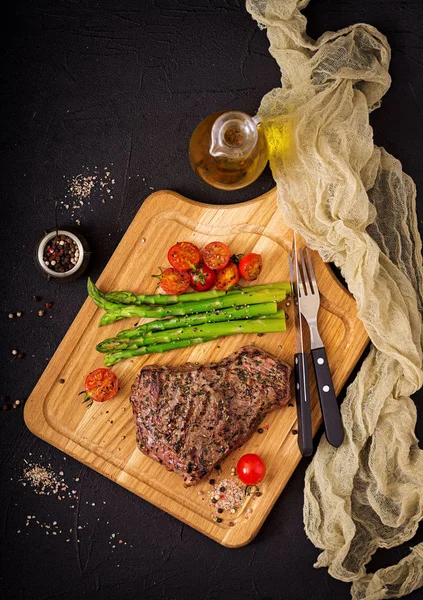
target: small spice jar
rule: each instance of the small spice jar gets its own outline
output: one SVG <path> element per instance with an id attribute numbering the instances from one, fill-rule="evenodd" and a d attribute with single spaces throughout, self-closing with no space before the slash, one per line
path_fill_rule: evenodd
<path id="1" fill-rule="evenodd" d="M 73 230 L 55 229 L 46 232 L 37 244 L 34 257 L 36 265 L 47 280 L 53 279 L 62 282 L 66 282 L 74 280 L 80 276 L 86 270 L 90 257 L 90 253 L 88 243 L 82 234 Z"/>

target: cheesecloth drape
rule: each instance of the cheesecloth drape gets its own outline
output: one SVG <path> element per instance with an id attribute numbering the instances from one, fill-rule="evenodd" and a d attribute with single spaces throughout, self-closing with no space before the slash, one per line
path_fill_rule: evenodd
<path id="1" fill-rule="evenodd" d="M 247 0 L 247 8 L 259 25 L 267 29 L 271 53 L 281 68 L 282 86 L 264 96 L 259 110 L 269 143 L 271 168 L 277 185 L 279 205 L 285 219 L 325 261 L 333 261 L 339 268 L 357 302 L 359 314 L 371 339 L 372 347 L 355 380 L 348 388 L 342 407 L 345 441 L 339 449 L 332 448 L 323 437 L 306 475 L 304 517 L 306 533 L 316 546 L 323 549 L 315 566 L 327 566 L 332 577 L 352 583 L 352 598 L 374 600 L 400 597 L 423 585 L 423 544 L 416 545 L 399 564 L 369 574 L 365 567 L 378 547 L 390 548 L 412 538 L 423 515 L 423 453 L 415 436 L 416 408 L 409 396 L 422 386 L 422 279 L 421 242 L 417 225 L 414 182 L 402 170 L 400 162 L 383 149 L 374 145 L 369 113 L 380 106 L 381 100 L 390 85 L 389 67 L 390 48 L 384 35 L 370 25 L 357 24 L 337 32 L 327 32 L 316 41 L 306 35 L 306 19 L 299 11 L 308 4 L 308 0 Z"/>

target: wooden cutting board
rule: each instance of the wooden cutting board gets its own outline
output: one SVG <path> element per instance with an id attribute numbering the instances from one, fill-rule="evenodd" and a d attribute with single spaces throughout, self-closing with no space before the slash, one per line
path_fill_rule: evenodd
<path id="1" fill-rule="evenodd" d="M 220 360 L 244 345 L 253 343 L 292 365 L 295 348 L 294 320 L 291 306 L 286 307 L 288 318 L 286 333 L 236 336 L 164 354 L 140 357 L 117 364 L 114 368 L 120 383 L 120 391 L 114 400 L 87 408 L 78 395 L 89 372 L 103 365 L 103 357 L 94 348 L 101 340 L 135 324 L 136 319 L 129 319 L 101 328 L 97 324 L 103 312 L 87 299 L 25 405 L 25 421 L 31 432 L 227 547 L 240 547 L 254 538 L 301 458 L 297 445 L 296 426 L 296 409 L 293 404 L 273 412 L 262 421 L 263 433 L 255 433 L 247 443 L 227 457 L 221 465 L 221 473 L 214 471 L 213 476 L 217 481 L 229 475 L 242 453 L 257 452 L 266 462 L 267 474 L 260 487 L 262 495 L 249 500 L 248 508 L 239 517 L 232 515 L 234 526 L 226 519 L 220 524 L 213 521 L 208 492 L 212 489 L 207 478 L 192 488 L 184 488 L 182 478 L 142 454 L 137 448 L 131 407 L 128 399 L 132 382 L 141 367 L 147 364 L 180 365 L 188 361 L 201 363 Z M 238 205 L 214 206 L 191 201 L 172 191 L 158 191 L 146 199 L 100 277 L 97 284 L 105 291 L 124 289 L 154 293 L 156 284 L 151 275 L 167 264 L 167 249 L 177 241 L 188 240 L 201 247 L 213 240 L 221 240 L 229 245 L 233 253 L 259 252 L 263 257 L 263 271 L 257 283 L 289 281 L 287 257 L 292 241 L 292 231 L 286 227 L 276 203 L 276 189 L 258 198 Z M 326 347 L 336 392 L 340 391 L 368 342 L 364 327 L 357 317 L 355 301 L 316 253 L 312 257 L 321 294 L 319 328 Z M 322 422 L 313 375 L 311 375 L 312 418 L 314 433 Z"/>

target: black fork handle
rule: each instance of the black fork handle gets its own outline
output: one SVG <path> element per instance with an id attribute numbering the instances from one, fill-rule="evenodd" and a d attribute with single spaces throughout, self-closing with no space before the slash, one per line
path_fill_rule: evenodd
<path id="1" fill-rule="evenodd" d="M 311 351 L 316 381 L 327 441 L 334 447 L 339 447 L 342 443 L 344 438 L 344 434 L 341 417 L 327 358 L 325 348 L 321 347 Z"/>
<path id="2" fill-rule="evenodd" d="M 301 353 L 297 353 L 294 357 L 294 373 L 296 401 L 298 428 L 298 446 L 303 456 L 310 456 L 313 452 L 312 424 L 311 419 L 310 391 L 309 386 L 308 363 L 308 358 L 307 354 Z"/>

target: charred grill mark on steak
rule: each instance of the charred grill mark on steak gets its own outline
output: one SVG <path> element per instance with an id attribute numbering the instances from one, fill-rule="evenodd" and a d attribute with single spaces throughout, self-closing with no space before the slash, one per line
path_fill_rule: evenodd
<path id="1" fill-rule="evenodd" d="M 266 352 L 253 346 L 246 346 L 220 362 L 204 365 L 187 364 L 181 367 L 173 367 L 149 365 L 143 368 L 134 382 L 130 399 L 133 409 L 138 447 L 143 453 L 183 476 L 186 486 L 195 484 L 229 453 L 244 443 L 252 434 L 265 415 L 272 410 L 285 404 L 290 400 L 290 367 Z"/>

